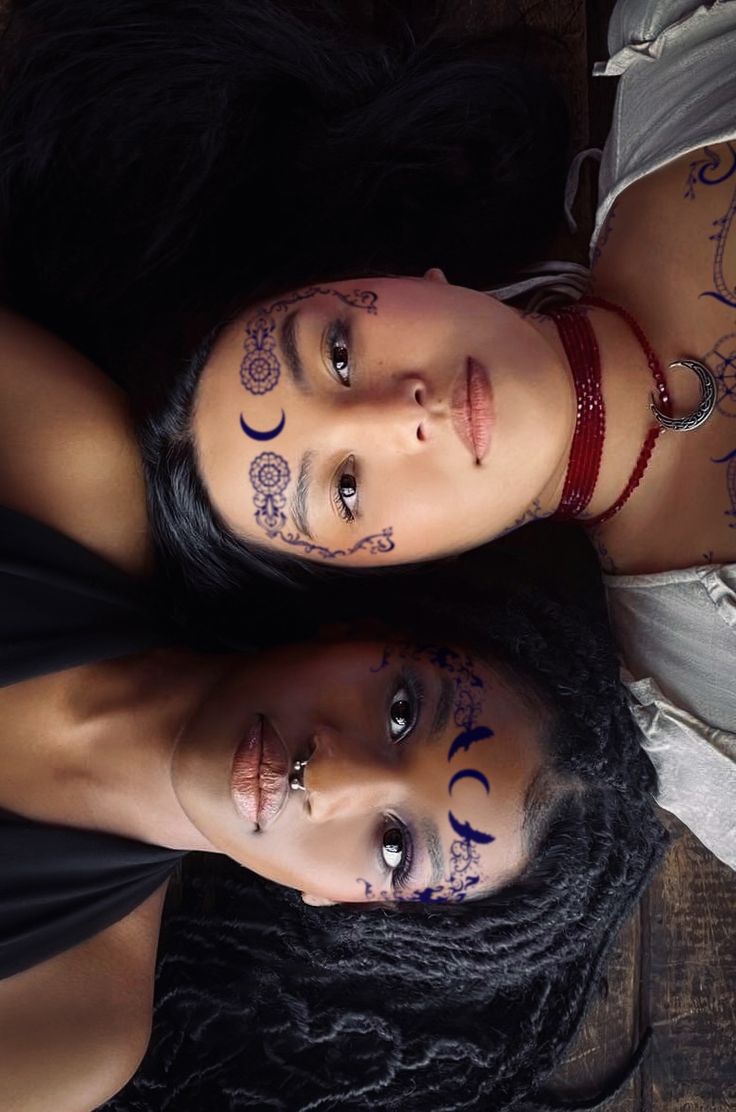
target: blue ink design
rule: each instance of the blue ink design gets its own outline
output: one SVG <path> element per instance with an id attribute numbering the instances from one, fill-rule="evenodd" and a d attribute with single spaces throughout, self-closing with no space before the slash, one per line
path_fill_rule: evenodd
<path id="1" fill-rule="evenodd" d="M 444 904 L 452 902 L 463 902 L 468 894 L 480 881 L 480 875 L 474 871 L 480 860 L 480 854 L 471 841 L 464 839 L 458 839 L 453 841 L 450 847 L 450 872 L 441 885 L 416 890 L 411 894 L 398 897 L 401 901 Z"/>
<path id="2" fill-rule="evenodd" d="M 724 416 L 736 418 L 736 331 L 721 337 L 711 349 L 704 355 L 704 360 L 715 376 L 718 392 L 717 410 Z"/>
<path id="3" fill-rule="evenodd" d="M 464 841 L 473 841 L 482 844 L 489 844 L 496 839 L 491 835 L 473 828 L 469 822 L 459 822 L 455 817 L 452 812 L 448 812 L 448 817 L 450 824 L 457 835 Z"/>
<path id="4" fill-rule="evenodd" d="M 242 414 L 240 417 L 240 423 L 242 431 L 250 438 L 257 441 L 267 441 L 275 438 L 282 432 L 285 425 L 285 414 L 282 408 L 280 421 L 272 430 L 264 431 L 259 431 L 247 424 Z"/>
<path id="5" fill-rule="evenodd" d="M 456 696 L 454 718 L 461 730 L 448 749 L 448 762 L 461 751 L 466 751 L 477 742 L 494 736 L 493 730 L 488 727 L 475 725 L 482 706 L 481 700 L 475 696 L 474 689 L 485 688 L 482 679 L 474 670 L 472 659 L 469 655 L 462 656 L 448 647 L 432 645 L 415 646 L 405 643 L 397 647 L 398 655 L 404 659 L 426 659 L 437 667 L 450 673 L 455 678 Z M 453 843 L 458 854 L 461 846 L 470 847 L 471 843 L 489 844 L 496 840 L 493 836 L 477 829 L 467 822 L 462 823 L 449 811 L 448 816 L 450 824 L 460 840 Z M 448 792 L 452 792 L 453 785 L 464 776 L 479 780 L 490 793 L 490 785 L 484 774 L 476 769 L 466 769 L 454 774 L 449 781 Z M 427 888 L 421 895 L 422 902 L 447 902 L 445 896 L 438 896 L 438 889 Z M 378 672 L 387 666 L 394 650 L 386 646 L 380 664 L 370 671 Z"/>
<path id="6" fill-rule="evenodd" d="M 376 303 L 379 295 L 372 291 L 355 289 L 348 294 L 334 289 L 317 286 L 311 286 L 276 301 L 268 308 L 267 313 L 272 314 L 282 311 L 290 305 L 315 296 L 334 296 L 343 303 L 353 308 L 363 309 L 371 315 L 377 315 Z"/>
<path id="7" fill-rule="evenodd" d="M 268 310 L 261 310 L 245 324 L 246 338 L 243 345 L 245 353 L 240 366 L 240 380 L 245 389 L 256 395 L 262 395 L 273 389 L 278 383 L 280 376 L 280 364 L 275 352 L 275 342 L 274 333 L 276 326 L 275 320 Z"/>
<path id="8" fill-rule="evenodd" d="M 272 390 L 278 383 L 280 376 L 280 364 L 275 351 L 276 314 L 283 311 L 291 305 L 316 295 L 333 296 L 349 306 L 362 309 L 374 316 L 377 312 L 376 303 L 378 296 L 375 292 L 357 289 L 347 293 L 328 288 L 312 286 L 280 299 L 269 306 L 260 308 L 245 324 L 244 354 L 240 368 L 240 379 L 244 388 L 255 395 L 262 395 Z"/>
<path id="9" fill-rule="evenodd" d="M 490 793 L 490 786 L 487 778 L 481 771 L 474 769 L 464 769 L 454 774 L 449 783 L 448 788 L 448 794 L 452 794 L 453 787 L 457 781 L 466 778 L 471 778 L 476 780 L 482 784 L 485 789 L 487 795 Z"/>
<path id="10" fill-rule="evenodd" d="M 366 898 L 371 898 L 373 895 L 373 886 L 369 881 L 362 877 L 356 878 L 356 883 L 362 883 L 364 886 L 364 894 Z"/>
<path id="11" fill-rule="evenodd" d="M 348 557 L 360 551 L 366 551 L 373 555 L 382 555 L 395 549 L 392 527 L 387 527 L 378 533 L 363 537 L 350 548 L 333 550 L 305 539 L 293 531 L 284 532 L 287 520 L 283 510 L 286 503 L 285 492 L 291 477 L 286 459 L 274 453 L 261 453 L 250 466 L 250 478 L 254 490 L 255 520 L 267 536 L 299 549 L 305 555 L 318 555 L 325 559 Z M 276 315 L 291 305 L 317 295 L 334 296 L 343 303 L 375 315 L 378 296 L 374 291 L 355 289 L 348 293 L 324 287 L 312 286 L 280 299 L 256 312 L 245 325 L 244 355 L 240 368 L 241 383 L 250 393 L 264 395 L 276 386 L 280 377 L 280 365 L 275 349 Z M 266 441 L 276 438 L 285 427 L 285 414 L 282 408 L 280 423 L 272 429 L 262 432 L 249 426 L 241 414 L 240 423 L 243 433 L 256 441 Z"/>
<path id="12" fill-rule="evenodd" d="M 461 750 L 467 751 L 474 744 L 480 741 L 494 736 L 494 730 L 483 726 L 465 730 L 456 737 L 452 743 L 448 752 L 448 762 Z"/>
<path id="13" fill-rule="evenodd" d="M 696 192 L 695 188 L 696 180 L 705 185 L 715 185 L 720 184 L 729 178 L 736 170 L 736 150 L 728 143 L 729 150 L 733 157 L 731 165 L 726 164 L 726 170 L 717 177 L 707 177 L 709 171 L 716 171 L 721 163 L 721 156 L 710 145 L 703 148 L 707 157 L 703 159 L 696 159 L 690 163 L 685 195 L 687 199 L 695 199 Z"/>
<path id="14" fill-rule="evenodd" d="M 725 515 L 736 519 L 736 449 L 734 449 L 721 458 L 712 458 L 712 462 L 717 464 L 722 463 L 727 463 L 727 488 L 731 504 L 731 509 L 724 511 Z M 730 529 L 736 528 L 736 520 L 728 524 Z"/>
<path id="15" fill-rule="evenodd" d="M 726 248 L 733 222 L 736 215 L 736 189 L 724 215 L 713 221 L 713 227 L 718 230 L 709 238 L 716 243 L 713 273 L 715 290 L 702 292 L 700 297 L 711 297 L 731 308 L 736 308 L 736 282 L 731 287 L 725 273 L 725 258 Z M 707 158 L 694 160 L 690 165 L 686 188 L 685 197 L 694 201 L 696 194 L 696 181 L 708 186 L 722 184 L 736 173 L 736 148 L 729 142 L 727 146 L 732 161 L 724 160 L 725 169 L 721 169 L 722 155 L 710 146 L 703 148 Z"/>
<path id="16" fill-rule="evenodd" d="M 293 532 L 283 532 L 288 520 L 283 511 L 286 502 L 285 491 L 291 478 L 287 460 L 273 452 L 262 452 L 252 461 L 249 472 L 250 480 L 254 490 L 255 520 L 271 539 L 278 539 L 287 544 L 301 548 L 307 554 L 316 553 L 326 559 L 349 556 L 361 550 L 367 550 L 372 554 L 381 554 L 390 551 L 395 547 L 392 537 L 392 527 L 387 527 L 379 533 L 366 536 L 348 549 L 331 550 L 323 546 L 305 540 Z"/>
<path id="17" fill-rule="evenodd" d="M 254 503 L 257 510 L 255 517 L 259 526 L 264 529 L 269 537 L 275 537 L 286 523 L 286 516 L 282 511 L 286 501 L 284 492 L 290 480 L 290 472 L 286 459 L 272 452 L 264 452 L 257 456 L 250 465 L 250 479 L 255 492 Z"/>

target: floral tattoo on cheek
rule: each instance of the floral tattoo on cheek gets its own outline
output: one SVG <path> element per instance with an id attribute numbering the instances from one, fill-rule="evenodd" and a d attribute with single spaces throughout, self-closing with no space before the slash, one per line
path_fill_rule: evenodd
<path id="1" fill-rule="evenodd" d="M 367 535 L 347 549 L 331 549 L 304 538 L 298 532 L 287 529 L 286 492 L 291 480 L 291 473 L 286 459 L 273 451 L 263 451 L 252 461 L 249 476 L 254 495 L 255 521 L 268 537 L 298 548 L 306 555 L 317 555 L 327 559 L 350 556 L 361 550 L 376 555 L 387 553 L 395 547 L 392 527 L 386 527 L 380 533 Z M 293 304 L 318 296 L 333 296 L 352 308 L 361 309 L 372 315 L 376 315 L 378 295 L 373 291 L 356 289 L 347 294 L 334 289 L 312 286 L 276 301 L 267 307 L 261 307 L 245 324 L 244 353 L 239 372 L 241 384 L 249 393 L 259 396 L 271 392 L 280 380 L 281 367 L 276 351 L 277 316 Z M 286 415 L 282 409 L 278 423 L 268 430 L 260 430 L 249 424 L 241 412 L 240 428 L 245 435 L 254 441 L 271 441 L 279 436 L 286 424 Z"/>
<path id="2" fill-rule="evenodd" d="M 425 660 L 452 676 L 455 687 L 453 718 L 459 730 L 449 747 L 446 760 L 453 763 L 460 754 L 467 754 L 475 744 L 493 738 L 494 730 L 478 722 L 483 704 L 484 682 L 475 670 L 472 657 L 441 646 L 422 646 L 402 645 L 397 648 L 385 647 L 381 663 L 371 671 L 377 672 L 388 666 L 395 653 L 402 659 Z M 468 821 L 460 821 L 450 809 L 447 820 L 455 836 L 449 847 L 449 870 L 442 883 L 396 897 L 401 901 L 436 903 L 462 902 L 480 882 L 480 854 L 477 846 L 491 843 L 496 839 L 491 834 L 473 827 Z M 448 795 L 452 796 L 453 788 L 462 779 L 471 779 L 481 784 L 486 794 L 490 795 L 490 784 L 484 773 L 472 767 L 457 769 L 455 763 L 448 782 Z M 372 886 L 363 878 L 356 879 L 365 886 L 366 898 L 373 895 Z M 392 898 L 388 892 L 381 892 L 382 898 Z"/>

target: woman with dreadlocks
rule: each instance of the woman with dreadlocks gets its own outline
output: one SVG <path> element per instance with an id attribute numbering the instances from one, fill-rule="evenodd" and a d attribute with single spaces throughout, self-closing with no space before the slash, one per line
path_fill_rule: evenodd
<path id="1" fill-rule="evenodd" d="M 576 608 L 554 601 L 499 552 L 492 587 L 478 585 L 465 602 L 448 577 L 362 590 L 352 609 L 373 619 L 303 644 L 283 644 L 253 656 L 177 645 L 182 636 L 161 618 L 150 586 L 150 535 L 145 517 L 143 478 L 126 404 L 115 386 L 62 344 L 6 311 L 3 315 L 2 465 L 0 469 L 3 781 L 0 797 L 3 886 L 0 946 L 0 1093 L 4 1110 L 43 1112 L 50 1106 L 90 1110 L 118 1090 L 135 1070 L 149 1039 L 154 956 L 167 879 L 184 853 L 197 850 L 226 856 L 255 873 L 302 893 L 303 908 L 272 897 L 272 956 L 259 945 L 248 964 L 235 951 L 262 927 L 269 894 L 247 881 L 228 911 L 222 980 L 212 969 L 208 994 L 194 992 L 194 1017 L 216 1001 L 227 1036 L 209 1014 L 171 1098 L 179 1108 L 223 1107 L 204 1083 L 214 1053 L 229 1047 L 214 1091 L 246 1090 L 256 1105 L 422 1108 L 429 1091 L 433 1107 L 511 1108 L 536 1093 L 576 1032 L 610 941 L 661 855 L 665 838 L 649 802 L 654 776 L 630 721 L 606 633 Z M 223 988 L 242 974 L 225 1005 Z M 159 1063 L 172 1054 L 164 1038 Z"/>

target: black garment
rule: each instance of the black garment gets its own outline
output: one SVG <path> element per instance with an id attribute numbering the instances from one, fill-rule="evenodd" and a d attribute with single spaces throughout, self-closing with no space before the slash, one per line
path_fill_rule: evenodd
<path id="1" fill-rule="evenodd" d="M 126 655 L 174 641 L 145 588 L 62 534 L 23 515 L 0 506 L 0 686 L 92 662 Z M 0 809 L 0 978 L 18 972 L 71 947 L 124 917 L 164 882 L 183 853 L 100 832 L 35 822 Z"/>

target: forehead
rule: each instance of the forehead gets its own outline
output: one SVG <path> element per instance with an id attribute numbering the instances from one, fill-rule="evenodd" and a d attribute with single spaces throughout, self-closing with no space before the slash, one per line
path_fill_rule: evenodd
<path id="1" fill-rule="evenodd" d="M 356 556 L 359 562 L 369 562 L 394 550 L 391 526 L 356 537 L 329 511 L 330 543 L 320 544 L 307 525 L 310 488 L 327 489 L 325 468 L 328 462 L 319 450 L 319 427 L 325 416 L 320 400 L 310 387 L 296 340 L 295 314 L 306 306 L 320 307 L 325 313 L 334 312 L 335 306 L 372 316 L 377 313 L 378 292 L 343 283 L 341 287 L 315 286 L 289 294 L 270 303 L 252 307 L 221 332 L 201 374 L 194 402 L 192 423 L 198 468 L 214 507 L 234 532 L 298 556 L 330 561 Z M 323 516 L 326 498 L 318 499 Z"/>
<path id="2" fill-rule="evenodd" d="M 520 871 L 526 860 L 524 837 L 524 803 L 528 789 L 542 764 L 542 752 L 539 740 L 541 708 L 507 681 L 494 669 L 463 650 L 438 645 L 396 645 L 385 648 L 380 668 L 400 660 L 425 661 L 453 685 L 453 703 L 451 716 L 438 749 L 435 765 L 436 790 L 432 795 L 438 838 L 434 851 L 434 876 L 427 882 L 399 894 L 399 901 L 434 903 L 461 902 L 495 888 Z M 366 898 L 396 899 L 395 894 L 366 892 Z"/>

